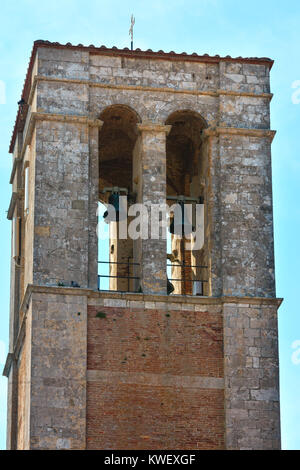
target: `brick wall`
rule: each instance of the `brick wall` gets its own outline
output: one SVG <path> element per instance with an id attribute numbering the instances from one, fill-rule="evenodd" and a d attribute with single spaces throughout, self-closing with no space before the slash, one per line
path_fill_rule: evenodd
<path id="1" fill-rule="evenodd" d="M 89 305 L 88 310 L 88 374 L 87 397 L 87 449 L 220 449 L 224 447 L 223 343 L 222 315 L 218 306 L 201 307 L 204 311 L 194 311 L 182 310 L 179 303 L 176 310 L 146 308 L 142 305 L 135 307 L 121 307 Z"/>

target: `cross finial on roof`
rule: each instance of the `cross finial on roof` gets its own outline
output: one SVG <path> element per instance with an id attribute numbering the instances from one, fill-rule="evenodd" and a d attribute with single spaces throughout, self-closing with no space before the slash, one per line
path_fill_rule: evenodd
<path id="1" fill-rule="evenodd" d="M 132 13 L 131 18 L 131 26 L 129 30 L 129 35 L 131 35 L 131 50 L 133 50 L 133 27 L 135 23 L 135 19 Z"/>

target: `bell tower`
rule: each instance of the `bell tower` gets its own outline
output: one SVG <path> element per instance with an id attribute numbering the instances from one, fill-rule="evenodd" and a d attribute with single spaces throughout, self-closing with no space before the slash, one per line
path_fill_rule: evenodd
<path id="1" fill-rule="evenodd" d="M 9 150 L 12 154 L 12 195 L 7 217 L 12 221 L 10 347 L 3 375 L 8 376 L 8 449 L 280 449 L 280 430 L 277 311 L 282 299 L 276 299 L 274 267 L 271 162 L 271 145 L 275 132 L 270 129 L 270 72 L 273 62 L 265 58 L 238 58 L 181 54 L 54 43 L 35 41 Z M 173 204 L 191 205 L 191 215 L 184 215 L 176 225 Z M 193 236 L 198 205 L 201 213 L 201 234 Z M 118 215 L 113 221 L 108 205 L 104 219 L 98 205 L 110 204 Z M 186 227 L 189 220 L 191 228 L 184 238 L 178 234 L 178 227 Z M 109 233 L 108 249 L 104 248 L 103 232 Z M 165 211 L 171 213 L 164 227 Z"/>

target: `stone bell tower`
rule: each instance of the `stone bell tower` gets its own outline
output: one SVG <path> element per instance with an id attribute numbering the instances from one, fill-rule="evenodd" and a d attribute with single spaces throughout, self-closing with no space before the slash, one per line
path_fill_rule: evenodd
<path id="1" fill-rule="evenodd" d="M 269 74 L 273 61 L 265 58 L 238 58 L 170 53 L 53 43 L 35 41 L 10 146 L 12 157 L 12 197 L 7 216 L 12 222 L 10 348 L 4 371 L 9 380 L 7 448 L 15 449 L 279 449 L 280 443 L 277 326 L 277 310 L 282 300 L 276 298 L 274 272 L 271 165 L 271 143 L 275 133 L 270 130 L 270 99 Z M 110 225 L 107 284 L 101 271 L 102 241 L 97 238 L 98 202 L 107 203 L 111 194 L 128 195 L 129 212 L 135 203 L 151 208 L 153 204 L 170 204 L 177 200 L 202 201 L 204 205 L 204 242 L 197 250 L 188 249 L 186 241 L 171 234 L 169 254 L 165 238 L 120 239 L 116 230 Z M 168 292 L 167 276 L 174 292 Z"/>

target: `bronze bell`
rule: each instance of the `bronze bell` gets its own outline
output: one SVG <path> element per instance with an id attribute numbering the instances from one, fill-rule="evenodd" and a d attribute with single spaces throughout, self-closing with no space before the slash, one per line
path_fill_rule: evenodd
<path id="1" fill-rule="evenodd" d="M 168 278 L 167 279 L 167 295 L 170 295 L 174 290 L 174 285 L 170 282 Z"/>
<path id="2" fill-rule="evenodd" d="M 104 212 L 103 217 L 104 221 L 107 223 L 114 221 L 118 222 L 120 217 L 120 212 L 119 193 L 113 193 L 109 196 L 108 200 L 108 204 L 114 207 L 114 211 L 110 211 L 110 208 Z"/>
<path id="3" fill-rule="evenodd" d="M 181 220 L 179 224 L 174 222 L 175 217 L 172 218 L 169 227 L 169 232 L 174 235 L 179 235 L 182 237 L 186 236 L 191 234 L 192 231 L 194 231 L 194 227 L 192 227 L 190 223 L 185 216 L 186 215 L 184 209 L 184 203 L 180 201 L 180 202 L 177 203 L 181 206 Z M 186 229 L 189 228 L 189 230 Z"/>

